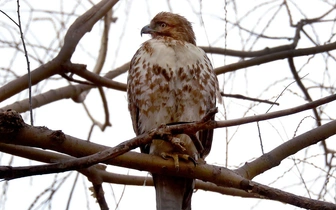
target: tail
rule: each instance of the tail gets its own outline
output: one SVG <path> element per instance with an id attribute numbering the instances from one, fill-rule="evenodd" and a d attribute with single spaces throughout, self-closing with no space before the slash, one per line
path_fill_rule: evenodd
<path id="1" fill-rule="evenodd" d="M 156 193 L 156 198 L 157 210 L 191 210 L 191 199 L 194 187 L 194 179 L 187 178 L 181 177 L 177 177 L 167 176 L 159 174 L 152 174 L 154 182 Z"/>

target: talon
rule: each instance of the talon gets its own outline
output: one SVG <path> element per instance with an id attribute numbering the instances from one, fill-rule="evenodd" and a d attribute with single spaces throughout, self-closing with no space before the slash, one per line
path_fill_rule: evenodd
<path id="1" fill-rule="evenodd" d="M 193 162 L 196 167 L 197 164 L 197 158 L 195 158 L 189 155 L 185 154 L 178 154 L 178 156 L 180 159 L 184 159 L 184 160 Z"/>
<path id="2" fill-rule="evenodd" d="M 174 161 L 175 168 L 178 173 L 179 169 L 179 160 L 178 155 L 176 155 L 173 157 Z"/>
<path id="3" fill-rule="evenodd" d="M 162 152 L 161 155 L 162 158 L 166 160 L 168 159 L 167 155 L 168 156 L 166 153 Z"/>
<path id="4" fill-rule="evenodd" d="M 187 161 L 191 159 L 192 159 L 189 155 L 185 154 L 178 154 L 178 157 L 181 159 L 183 159 Z"/>
<path id="5" fill-rule="evenodd" d="M 178 173 L 179 169 L 179 154 L 173 154 L 162 152 L 161 155 L 162 158 L 167 160 L 168 158 L 169 157 L 173 159 L 175 168 L 177 171 Z"/>
<path id="6" fill-rule="evenodd" d="M 179 169 L 179 160 L 182 159 L 186 161 L 190 161 L 193 162 L 194 166 L 198 165 L 197 164 L 197 158 L 198 157 L 194 158 L 187 154 L 173 153 L 168 153 L 162 152 L 161 155 L 162 158 L 166 160 L 169 158 L 172 158 L 174 162 L 174 165 L 178 173 Z"/>
<path id="7" fill-rule="evenodd" d="M 192 161 L 194 164 L 194 166 L 197 166 L 198 163 L 197 160 L 196 160 L 190 156 L 189 157 L 188 159 Z"/>

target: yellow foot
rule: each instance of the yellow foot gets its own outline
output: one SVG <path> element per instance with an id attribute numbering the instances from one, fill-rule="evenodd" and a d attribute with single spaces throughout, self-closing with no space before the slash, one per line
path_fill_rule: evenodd
<path id="1" fill-rule="evenodd" d="M 187 150 L 186 149 L 183 145 L 183 144 L 180 139 L 181 138 L 173 137 L 168 140 L 175 146 L 173 147 L 175 147 L 179 149 L 179 150 L 183 152 Z"/>
<path id="2" fill-rule="evenodd" d="M 179 160 L 182 159 L 186 161 L 192 160 L 191 161 L 194 163 L 195 167 L 197 163 L 195 159 L 187 154 L 175 153 L 168 153 L 162 152 L 161 155 L 162 158 L 165 159 L 172 158 L 174 162 L 174 165 L 177 171 L 179 171 Z"/>

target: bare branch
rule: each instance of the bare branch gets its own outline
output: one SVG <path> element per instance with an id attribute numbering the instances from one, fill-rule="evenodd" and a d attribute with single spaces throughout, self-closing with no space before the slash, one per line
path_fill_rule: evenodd
<path id="1" fill-rule="evenodd" d="M 85 33 L 89 32 L 95 23 L 103 17 L 118 1 L 116 0 L 103 0 L 78 18 L 76 20 L 71 26 L 68 31 L 64 39 L 64 44 L 59 53 L 55 58 L 44 65 L 37 68 L 31 72 L 31 84 L 34 85 L 47 78 L 59 73 L 60 67 L 63 64 L 69 61 L 78 43 Z M 0 88 L 0 102 L 28 88 L 28 85 L 26 81 L 28 81 L 28 76 L 27 74 L 17 79 L 12 81 L 5 85 Z"/>
<path id="2" fill-rule="evenodd" d="M 113 81 L 104 77 L 99 76 L 99 75 L 86 70 L 86 65 L 80 64 L 73 64 L 68 62 L 68 63 L 62 65 L 63 68 L 64 66 L 64 70 L 71 72 L 81 77 L 82 77 L 95 84 L 98 86 L 103 86 L 117 90 L 124 91 L 126 91 L 126 84 Z"/>
<path id="3" fill-rule="evenodd" d="M 232 64 L 216 68 L 215 71 L 217 75 L 226 73 L 252 66 L 259 65 L 262 63 L 266 63 L 287 58 L 290 57 L 294 57 L 305 56 L 319 53 L 326 52 L 336 49 L 336 42 L 332 42 L 334 43 L 314 47 L 297 49 L 293 50 L 282 51 L 280 52 L 262 56 Z"/>
<path id="4" fill-rule="evenodd" d="M 163 159 L 159 157 L 142 154 L 136 154 L 142 157 L 140 162 L 138 158 L 132 160 L 135 162 L 139 161 L 134 168 L 142 171 L 145 167 L 149 171 L 177 176 L 181 176 L 197 178 L 205 181 L 212 182 L 218 185 L 240 189 L 259 194 L 267 198 L 285 202 L 300 207 L 315 209 L 319 208 L 328 209 L 334 209 L 336 205 L 329 203 L 310 199 L 265 186 L 255 182 L 245 179 L 232 171 L 222 167 L 211 166 L 203 164 L 194 165 L 191 163 L 180 163 L 180 170 L 176 171 L 174 163 Z M 76 140 L 59 132 L 55 132 L 49 131 L 45 128 L 43 132 L 46 135 L 38 135 L 41 139 L 33 141 L 28 133 L 37 129 L 40 133 L 41 129 L 22 124 L 20 117 L 16 116 L 14 112 L 10 112 L 8 116 L 2 116 L 1 124 L 4 128 L 0 129 L 4 132 L 1 140 L 10 143 L 18 144 L 18 141 L 26 145 L 23 141 L 28 141 L 30 146 L 35 146 L 52 149 L 64 152 L 70 152 L 65 145 L 71 141 L 77 142 L 77 147 L 80 145 L 78 140 Z M 58 168 L 68 169 L 66 170 L 80 168 L 106 160 L 111 165 L 114 161 L 118 166 L 120 163 L 120 159 L 130 154 L 130 152 L 123 154 L 125 152 L 136 146 L 148 143 L 156 135 L 166 134 L 170 127 L 165 128 L 161 127 L 152 131 L 145 135 L 141 135 L 123 143 L 113 148 L 97 151 L 88 156 L 67 161 L 60 164 L 49 165 L 48 173 L 51 167 L 54 170 L 53 166 L 58 165 Z M 336 121 L 333 121 L 317 128 L 303 135 L 297 137 L 290 141 L 289 146 L 295 145 L 295 149 L 284 155 L 278 152 L 282 153 L 289 148 L 287 144 L 277 148 L 272 152 L 276 156 L 280 155 L 282 159 L 286 156 L 294 153 L 305 147 L 324 139 L 336 133 Z M 90 144 L 90 148 L 85 148 L 92 151 L 95 144 L 88 142 L 82 141 L 82 146 Z M 297 138 L 305 139 L 299 146 L 295 140 Z M 268 154 L 268 158 L 261 158 L 263 164 L 271 159 Z M 83 147 L 74 152 L 80 152 L 83 156 L 85 151 Z M 12 133 L 16 135 L 16 140 L 11 137 Z M 105 148 L 97 145 L 96 149 Z M 312 137 L 307 140 L 304 135 Z M 205 124 L 201 121 L 194 124 Z M 128 159 L 127 167 L 131 167 Z M 42 146 L 46 141 L 47 147 Z M 75 167 L 78 162 L 82 164 Z M 11 128 L 6 128 L 9 123 Z M 25 139 L 20 139 L 23 134 Z M 275 161 L 277 165 L 281 162 Z M 13 123 L 10 118 L 14 119 Z M 36 140 L 36 132 L 34 136 Z M 69 163 L 73 164 L 69 167 Z M 34 144 L 39 143 L 39 145 Z"/>
<path id="5" fill-rule="evenodd" d="M 51 90 L 41 94 L 37 95 L 32 98 L 32 106 L 33 108 L 37 108 L 56 101 L 64 99 L 73 98 L 77 97 L 79 95 L 87 90 L 92 89 L 90 88 L 95 88 L 94 86 L 82 85 L 70 85 L 68 86 L 59 88 L 55 90 Z M 25 100 L 15 102 L 15 103 L 8 105 L 4 107 L 0 108 L 0 112 L 5 111 L 9 109 L 11 109 L 15 110 L 20 113 L 29 110 L 29 103 L 28 99 L 23 99 Z M 127 71 L 129 67 L 129 63 L 125 63 L 125 64 L 107 73 L 104 77 L 110 79 L 112 79 Z"/>
<path id="6" fill-rule="evenodd" d="M 253 101 L 257 102 L 270 104 L 275 105 L 279 105 L 279 103 L 274 102 L 266 100 L 265 100 L 254 98 L 249 97 L 238 94 L 226 94 L 222 92 L 221 91 L 221 96 L 235 98 L 240 99 Z"/>

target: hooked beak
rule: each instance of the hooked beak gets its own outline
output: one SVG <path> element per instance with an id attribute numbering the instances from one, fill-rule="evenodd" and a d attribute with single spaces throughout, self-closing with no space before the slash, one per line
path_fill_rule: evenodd
<path id="1" fill-rule="evenodd" d="M 154 30 L 149 26 L 151 25 L 147 25 L 145 26 L 141 29 L 141 33 L 140 33 L 142 37 L 142 34 L 150 34 L 156 31 Z"/>

